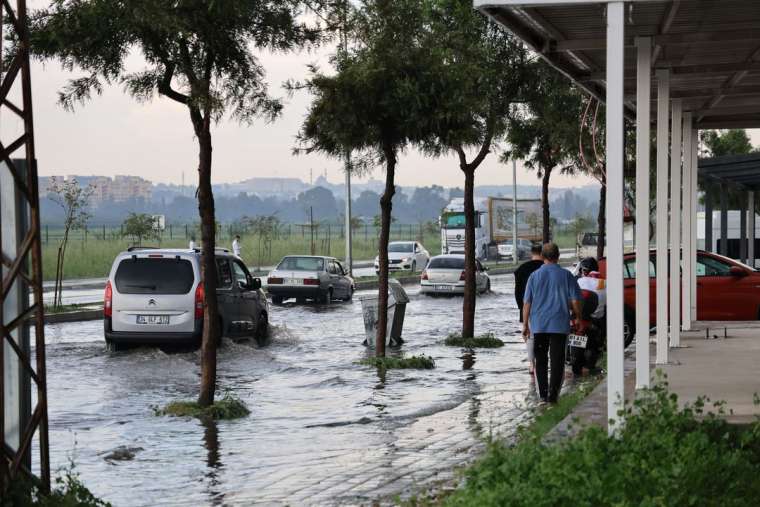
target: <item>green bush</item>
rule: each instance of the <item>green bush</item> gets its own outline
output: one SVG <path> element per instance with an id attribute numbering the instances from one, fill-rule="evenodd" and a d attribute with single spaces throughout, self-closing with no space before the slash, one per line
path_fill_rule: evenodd
<path id="1" fill-rule="evenodd" d="M 471 338 L 464 338 L 459 334 L 450 334 L 445 340 L 444 344 L 448 346 L 453 346 L 467 348 L 495 348 L 502 347 L 505 343 L 503 341 L 495 337 L 494 333 L 487 333 L 483 335 Z"/>
<path id="2" fill-rule="evenodd" d="M 0 495 L 0 506 L 6 507 L 110 507 L 111 504 L 95 497 L 83 483 L 75 472 L 72 465 L 62 476 L 56 479 L 49 495 L 42 495 L 36 486 L 31 486 L 25 480 L 14 480 L 6 494 Z"/>
<path id="3" fill-rule="evenodd" d="M 760 422 L 743 429 L 727 424 L 721 417 L 723 405 L 715 404 L 719 414 L 704 411 L 706 399 L 700 399 L 692 406 L 679 409 L 676 395 L 668 392 L 666 383 L 659 383 L 653 388 L 642 393 L 623 414 L 624 424 L 615 438 L 608 437 L 606 431 L 598 427 L 585 428 L 575 437 L 557 445 L 544 445 L 538 436 L 528 432 L 513 448 L 501 443 L 491 443 L 485 457 L 468 470 L 466 485 L 445 500 L 445 504 L 452 506 L 485 506 L 494 505 L 535 506 L 573 505 L 666 506 L 743 506 L 756 504 L 760 494 Z"/>
<path id="4" fill-rule="evenodd" d="M 383 369 L 431 369 L 435 368 L 435 363 L 432 357 L 421 355 L 420 356 L 400 357 L 372 357 L 361 360 L 359 364 L 370 366 Z"/>
<path id="5" fill-rule="evenodd" d="M 215 401 L 210 407 L 202 407 L 195 401 L 184 401 L 172 402 L 162 409 L 156 408 L 154 410 L 155 414 L 159 416 L 167 415 L 177 417 L 195 417 L 200 419 L 227 420 L 241 418 L 250 414 L 250 410 L 246 406 L 243 401 L 235 397 L 230 393 L 226 393 L 222 399 Z"/>

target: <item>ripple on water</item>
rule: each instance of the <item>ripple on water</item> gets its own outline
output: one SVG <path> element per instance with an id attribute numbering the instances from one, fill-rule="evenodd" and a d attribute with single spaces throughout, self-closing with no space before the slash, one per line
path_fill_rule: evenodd
<path id="1" fill-rule="evenodd" d="M 494 292 L 477 300 L 477 333 L 489 331 L 510 342 L 503 348 L 473 352 L 442 345 L 444 337 L 461 326 L 461 298 L 426 298 L 411 288 L 402 348 L 388 353 L 432 355 L 438 367 L 434 370 L 392 370 L 383 372 L 357 363 L 372 352 L 361 346 L 364 335 L 360 303 L 271 306 L 271 337 L 267 346 L 225 339 L 217 357 L 219 390 L 230 389 L 251 408 L 251 416 L 240 420 L 215 423 L 155 416 L 151 407 L 196 397 L 200 373 L 200 354 L 196 351 L 170 351 L 142 348 L 113 354 L 105 349 L 100 321 L 47 326 L 51 456 L 54 468 L 65 466 L 72 456 L 85 482 L 97 494 L 117 505 L 154 505 L 159 498 L 168 504 L 203 505 L 225 502 L 225 498 L 244 503 L 277 491 L 285 478 L 307 482 L 323 475 L 326 469 L 337 471 L 382 459 L 399 444 L 396 440 L 415 421 L 455 408 L 483 396 L 504 396 L 506 400 L 528 390 L 522 342 L 514 339 L 520 329 L 512 293 L 512 276 L 493 277 Z M 121 448 L 143 448 L 128 460 L 104 460 L 109 451 Z"/>

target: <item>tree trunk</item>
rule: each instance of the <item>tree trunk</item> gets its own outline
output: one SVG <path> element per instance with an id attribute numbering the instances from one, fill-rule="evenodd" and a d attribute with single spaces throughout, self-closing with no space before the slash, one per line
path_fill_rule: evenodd
<path id="1" fill-rule="evenodd" d="M 221 333 L 217 300 L 217 278 L 215 258 L 215 237 L 216 233 L 215 210 L 211 182 L 212 148 L 209 116 L 200 118 L 200 113 L 191 114 L 199 145 L 199 168 L 198 205 L 201 224 L 201 278 L 204 286 L 203 325 L 201 352 L 201 383 L 198 404 L 203 407 L 213 404 L 216 385 L 216 361 L 217 345 Z"/>
<path id="2" fill-rule="evenodd" d="M 602 178 L 600 193 L 598 217 L 598 229 L 597 254 L 597 259 L 604 257 L 604 248 L 606 240 L 605 236 L 606 222 L 606 178 Z"/>
<path id="3" fill-rule="evenodd" d="M 477 217 L 475 213 L 474 200 L 474 178 L 475 168 L 467 166 L 460 167 L 465 174 L 464 199 L 465 227 L 465 281 L 463 307 L 462 338 L 474 338 L 475 311 L 476 305 L 476 264 L 475 229 Z"/>
<path id="4" fill-rule="evenodd" d="M 387 319 L 388 289 L 388 247 L 390 232 L 392 205 L 392 199 L 395 192 L 395 177 L 396 155 L 395 148 L 387 143 L 384 147 L 384 153 L 386 161 L 386 183 L 384 192 L 380 199 L 381 211 L 381 227 L 378 248 L 379 270 L 378 307 L 376 343 L 376 357 L 385 357 L 385 345 L 388 323 Z"/>
<path id="5" fill-rule="evenodd" d="M 550 242 L 550 215 L 549 192 L 549 185 L 552 168 L 547 168 L 543 170 L 542 183 L 542 243 L 546 243 Z"/>

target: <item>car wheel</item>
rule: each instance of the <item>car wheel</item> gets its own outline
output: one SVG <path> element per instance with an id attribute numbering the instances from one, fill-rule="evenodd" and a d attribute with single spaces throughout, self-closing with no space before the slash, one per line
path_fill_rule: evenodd
<path id="1" fill-rule="evenodd" d="M 347 302 L 352 300 L 354 291 L 354 287 L 352 286 L 351 286 L 345 299 Z"/>
<path id="2" fill-rule="evenodd" d="M 283 298 L 282 296 L 272 296 L 272 303 L 276 305 L 280 305 L 282 304 L 284 299 Z"/>
<path id="3" fill-rule="evenodd" d="M 268 317 L 266 312 L 262 312 L 259 317 L 254 335 L 254 338 L 258 341 L 263 341 L 268 338 L 269 328 Z"/>
<path id="4" fill-rule="evenodd" d="M 106 341 L 106 347 L 108 351 L 113 352 L 117 352 L 121 351 L 125 349 L 125 346 L 121 344 L 117 343 L 113 341 Z"/>
<path id="5" fill-rule="evenodd" d="M 411 267 L 411 273 L 416 273 L 416 261 L 413 261 Z"/>
<path id="6" fill-rule="evenodd" d="M 635 313 L 626 306 L 624 309 L 624 348 L 627 348 L 632 342 L 636 334 L 636 330 Z"/>
<path id="7" fill-rule="evenodd" d="M 319 301 L 320 303 L 329 305 L 332 301 L 332 297 L 333 293 L 332 289 L 327 289 L 329 290 L 325 293 L 319 296 Z"/>
<path id="8" fill-rule="evenodd" d="M 488 279 L 486 283 L 486 286 L 485 293 L 489 293 L 491 290 L 491 286 L 490 279 Z"/>

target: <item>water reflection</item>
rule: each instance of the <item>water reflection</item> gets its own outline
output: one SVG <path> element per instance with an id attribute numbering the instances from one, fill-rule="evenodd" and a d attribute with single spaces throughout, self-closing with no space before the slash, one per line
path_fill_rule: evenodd
<path id="1" fill-rule="evenodd" d="M 476 362 L 476 355 L 474 349 L 467 349 L 465 353 L 461 356 L 462 362 L 462 370 L 472 370 Z"/>
<path id="2" fill-rule="evenodd" d="M 207 470 L 205 474 L 206 480 L 206 488 L 208 496 L 213 505 L 223 505 L 224 493 L 218 489 L 221 483 L 219 476 L 224 467 L 220 458 L 220 447 L 218 426 L 216 422 L 208 417 L 201 420 L 204 431 L 203 438 L 204 446 L 207 452 L 206 457 Z"/>

